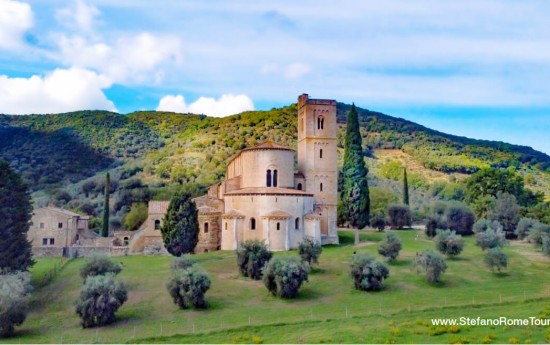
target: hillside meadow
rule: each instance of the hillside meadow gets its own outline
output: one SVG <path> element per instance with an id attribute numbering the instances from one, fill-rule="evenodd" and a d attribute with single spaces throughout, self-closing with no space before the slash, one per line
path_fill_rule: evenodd
<path id="1" fill-rule="evenodd" d="M 353 343 L 407 343 L 411 342 L 434 343 L 470 343 L 547 342 L 547 327 L 433 327 L 429 319 L 437 317 L 527 317 L 531 316 L 546 317 L 550 314 L 550 260 L 527 244 L 514 242 L 504 250 L 509 256 L 509 268 L 506 273 L 493 274 L 483 264 L 483 252 L 473 244 L 473 238 L 467 238 L 465 251 L 459 258 L 447 260 L 448 268 L 441 285 L 431 286 L 410 265 L 417 251 L 435 246 L 419 230 L 397 231 L 404 245 L 397 262 L 390 264 L 390 276 L 383 291 L 375 293 L 360 292 L 354 289 L 348 272 L 352 252 L 366 252 L 377 256 L 376 245 L 383 237 L 382 233 L 367 231 L 362 233 L 362 244 L 353 246 L 353 232 L 340 231 L 341 245 L 324 247 L 319 266 L 311 273 L 296 300 L 281 300 L 270 295 L 261 283 L 239 276 L 234 252 L 222 251 L 193 256 L 211 274 L 212 286 L 206 295 L 210 307 L 206 310 L 179 310 L 172 302 L 164 286 L 170 274 L 169 264 L 173 258 L 162 256 L 131 256 L 114 258 L 125 266 L 118 278 L 125 281 L 129 290 L 129 300 L 118 310 L 116 323 L 102 328 L 82 329 L 74 309 L 74 302 L 82 285 L 79 269 L 83 262 L 82 258 L 62 262 L 51 259 L 39 259 L 33 270 L 33 281 L 39 281 L 49 269 L 59 268 L 51 281 L 34 292 L 28 317 L 13 338 L 0 340 L 1 343 L 122 343 L 127 342 L 182 343 L 287 343 L 330 342 Z M 294 250 L 275 255 L 297 255 Z"/>

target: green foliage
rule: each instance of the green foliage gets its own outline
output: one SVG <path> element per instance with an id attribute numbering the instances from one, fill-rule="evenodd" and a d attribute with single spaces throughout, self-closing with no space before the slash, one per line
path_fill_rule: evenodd
<path id="1" fill-rule="evenodd" d="M 441 253 L 449 257 L 454 257 L 460 254 L 464 247 L 464 239 L 454 231 L 450 230 L 438 230 L 435 238 L 434 239 L 436 246 L 437 250 Z"/>
<path id="2" fill-rule="evenodd" d="M 383 281 L 389 277 L 389 270 L 385 264 L 376 260 L 370 255 L 363 253 L 358 253 L 353 255 L 350 269 L 350 273 L 356 289 L 366 291 L 380 291 L 383 287 Z"/>
<path id="3" fill-rule="evenodd" d="M 262 276 L 262 270 L 271 258 L 273 254 L 272 254 L 264 243 L 257 240 L 246 240 L 241 244 L 237 250 L 237 262 L 240 272 L 245 276 L 255 280 L 260 280 Z"/>
<path id="4" fill-rule="evenodd" d="M 402 245 L 401 241 L 397 235 L 392 232 L 388 232 L 378 247 L 378 253 L 383 256 L 387 258 L 387 260 L 391 262 L 395 260 L 398 256 L 401 249 L 402 249 Z"/>
<path id="5" fill-rule="evenodd" d="M 413 264 L 415 268 L 416 267 L 424 270 L 426 277 L 427 283 L 434 284 L 440 282 L 441 275 L 446 271 L 447 267 L 443 256 L 437 253 L 430 249 L 426 249 L 420 253 L 417 253 Z"/>
<path id="6" fill-rule="evenodd" d="M 29 295 L 32 289 L 30 282 L 30 275 L 26 272 L 15 272 L 9 273 L 5 272 L 5 273 L 0 274 L 0 337 L 10 337 L 15 332 L 15 326 L 19 326 L 25 321 L 28 309 Z"/>
<path id="7" fill-rule="evenodd" d="M 507 255 L 504 253 L 500 247 L 493 247 L 495 248 L 490 248 L 487 252 L 485 256 L 484 261 L 488 268 L 493 272 L 496 270 L 500 272 L 507 267 L 508 263 Z"/>
<path id="8" fill-rule="evenodd" d="M 129 212 L 125 215 L 123 220 L 124 226 L 127 230 L 136 230 L 144 223 L 148 216 L 148 209 L 146 203 L 133 203 L 131 208 Z"/>
<path id="9" fill-rule="evenodd" d="M 542 251 L 546 256 L 550 256 L 550 234 L 546 234 L 542 236 Z"/>
<path id="10" fill-rule="evenodd" d="M 475 216 L 473 212 L 470 208 L 463 204 L 458 202 L 450 202 L 447 207 L 445 211 L 445 221 L 449 229 L 454 231 L 458 234 L 463 235 L 469 235 L 473 233 L 472 229 L 475 222 Z"/>
<path id="11" fill-rule="evenodd" d="M 405 167 L 403 170 L 403 202 L 405 205 L 409 205 L 409 186 L 408 184 L 407 171 Z"/>
<path id="12" fill-rule="evenodd" d="M 505 233 L 510 234 L 514 233 L 518 224 L 520 216 L 519 211 L 519 207 L 514 196 L 510 194 L 498 192 L 496 197 L 489 207 L 487 216 L 490 220 L 497 221 L 502 225 Z"/>
<path id="13" fill-rule="evenodd" d="M 103 217 L 103 221 L 101 235 L 104 237 L 108 237 L 109 233 L 109 229 L 110 221 L 109 223 L 110 211 L 110 174 L 108 173 L 107 172 L 106 177 L 104 191 L 104 198 Z"/>
<path id="14" fill-rule="evenodd" d="M 530 208 L 526 210 L 526 216 L 537 220 L 542 223 L 546 224 L 550 224 L 550 202 L 541 202 Z"/>
<path id="15" fill-rule="evenodd" d="M 377 213 L 375 213 L 371 218 L 371 226 L 379 231 L 384 231 L 386 224 L 385 217 L 383 213 L 381 212 Z"/>
<path id="16" fill-rule="evenodd" d="M 370 216 L 370 205 L 369 190 L 367 178 L 368 170 L 364 161 L 361 135 L 359 129 L 359 124 L 357 111 L 354 105 L 353 105 L 348 115 L 345 143 L 344 161 L 342 171 L 341 199 L 343 203 L 343 210 L 344 218 L 348 221 L 350 226 L 354 228 L 361 229 L 369 224 Z"/>
<path id="17" fill-rule="evenodd" d="M 437 234 L 437 230 L 443 230 L 448 229 L 448 226 L 443 216 L 438 214 L 429 217 L 426 224 L 425 229 L 425 235 L 431 238 L 435 237 Z"/>
<path id="18" fill-rule="evenodd" d="M 32 215 L 32 208 L 30 195 L 26 186 L 23 182 L 20 177 L 6 162 L 0 161 L 0 218 L 1 222 L 0 229 L 0 271 L 26 271 L 34 262 L 32 259 L 31 244 L 27 239 L 27 233 L 29 228 Z"/>
<path id="19" fill-rule="evenodd" d="M 539 247 L 543 245 L 543 241 L 544 237 L 550 235 L 550 226 L 548 225 L 537 222 L 531 228 L 529 232 L 528 239 L 529 242 L 532 243 L 537 247 Z"/>
<path id="20" fill-rule="evenodd" d="M 207 303 L 204 296 L 211 286 L 211 280 L 203 269 L 198 264 L 194 264 L 184 269 L 179 268 L 173 270 L 171 279 L 167 282 L 167 288 L 171 297 L 173 298 L 174 303 L 178 305 L 182 310 L 190 307 L 199 308 L 207 308 Z M 184 262 L 180 260 L 178 264 Z"/>
<path id="21" fill-rule="evenodd" d="M 537 222 L 537 220 L 530 218 L 522 217 L 519 221 L 516 229 L 514 233 L 519 238 L 517 239 L 523 240 L 527 237 L 531 229 Z"/>
<path id="22" fill-rule="evenodd" d="M 303 261 L 307 262 L 310 266 L 314 263 L 318 263 L 318 259 L 322 252 L 322 248 L 321 243 L 316 241 L 313 237 L 305 236 L 303 240 L 299 245 L 298 250 L 300 256 Z"/>
<path id="23" fill-rule="evenodd" d="M 493 222 L 487 227 L 485 231 L 481 231 L 476 233 L 475 237 L 477 245 L 483 250 L 497 247 L 501 247 L 507 244 L 507 242 L 505 238 L 505 234 L 502 230 L 502 226 L 497 222 Z"/>
<path id="24" fill-rule="evenodd" d="M 199 230 L 198 219 L 198 213 L 194 202 L 189 194 L 182 192 L 177 192 L 171 200 L 163 223 L 161 229 L 164 244 L 169 253 L 175 256 L 179 256 L 193 251 L 198 241 L 198 234 Z"/>
<path id="25" fill-rule="evenodd" d="M 76 313 L 80 316 L 82 327 L 87 328 L 98 326 L 103 326 L 114 322 L 116 312 L 128 298 L 127 289 L 123 283 L 115 280 L 112 274 L 92 276 L 87 278 L 78 298 L 76 302 Z"/>
<path id="26" fill-rule="evenodd" d="M 369 188 L 370 201 L 371 205 L 371 214 L 385 214 L 387 208 L 390 204 L 398 202 L 398 198 L 396 194 L 393 193 L 390 189 L 378 187 Z"/>
<path id="27" fill-rule="evenodd" d="M 268 262 L 263 274 L 263 281 L 268 290 L 275 296 L 283 298 L 295 298 L 297 295 L 302 284 L 307 281 L 309 268 L 308 264 L 294 257 L 290 257 L 275 257 Z"/>
<path id="28" fill-rule="evenodd" d="M 103 254 L 94 253 L 90 256 L 86 258 L 85 262 L 82 266 L 80 270 L 80 275 L 85 281 L 87 277 L 109 274 L 116 275 L 122 271 L 122 268 L 120 264 L 116 263 L 109 257 Z"/>
<path id="29" fill-rule="evenodd" d="M 189 256 L 191 255 L 183 255 L 179 257 L 175 257 L 170 266 L 173 271 L 176 270 L 184 270 L 194 265 L 195 265 L 195 261 Z"/>
<path id="30" fill-rule="evenodd" d="M 403 229 L 405 226 L 410 227 L 412 224 L 412 218 L 410 209 L 408 206 L 400 204 L 390 204 L 387 209 L 387 218 L 389 226 L 395 229 Z"/>

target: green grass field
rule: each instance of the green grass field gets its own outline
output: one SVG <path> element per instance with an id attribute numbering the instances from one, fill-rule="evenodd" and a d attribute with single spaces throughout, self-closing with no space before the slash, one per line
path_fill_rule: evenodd
<path id="1" fill-rule="evenodd" d="M 353 232 L 341 232 L 341 245 L 324 247 L 319 268 L 313 271 L 296 300 L 280 300 L 270 295 L 262 284 L 239 276 L 234 252 L 212 252 L 195 256 L 196 260 L 210 273 L 213 284 L 206 296 L 211 308 L 204 310 L 179 310 L 172 302 L 165 288 L 169 273 L 170 257 L 133 256 L 114 258 L 125 266 L 119 277 L 128 284 L 129 299 L 118 312 L 116 324 L 96 329 L 81 329 L 73 304 L 83 283 L 78 272 L 83 259 L 69 261 L 52 282 L 34 292 L 31 311 L 25 323 L 18 329 L 15 337 L 0 342 L 25 343 L 122 343 L 126 342 L 179 343 L 251 343 L 255 342 L 278 343 L 394 343 L 497 343 L 520 342 L 547 343 L 547 327 L 499 327 L 465 326 L 456 328 L 432 327 L 431 318 L 486 317 L 546 317 L 550 310 L 550 260 L 529 246 L 516 243 L 505 249 L 509 256 L 509 271 L 503 274 L 492 274 L 483 264 L 483 252 L 473 244 L 473 238 L 467 238 L 465 251 L 459 258 L 447 260 L 448 268 L 442 285 L 431 286 L 410 266 L 415 253 L 434 244 L 415 231 L 398 231 L 405 247 L 398 260 L 390 266 L 390 276 L 381 292 L 371 293 L 355 291 L 347 271 L 353 251 L 376 254 L 376 242 L 382 240 L 382 233 L 368 232 L 363 234 L 364 243 L 357 247 L 353 246 Z M 276 255 L 297 255 L 294 251 Z"/>

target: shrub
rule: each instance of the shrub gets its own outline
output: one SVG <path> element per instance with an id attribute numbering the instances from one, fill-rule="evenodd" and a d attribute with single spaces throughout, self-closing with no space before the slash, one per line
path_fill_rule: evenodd
<path id="1" fill-rule="evenodd" d="M 517 239 L 524 240 L 528 236 L 531 229 L 537 222 L 535 219 L 530 218 L 526 218 L 524 217 L 519 220 L 517 227 L 514 233 L 519 238 Z"/>
<path id="2" fill-rule="evenodd" d="M 115 313 L 127 299 L 127 290 L 124 284 L 119 281 L 115 281 L 113 273 L 105 275 L 89 276 L 86 280 L 84 286 L 76 303 L 76 312 L 80 317 L 83 328 L 106 325 L 115 322 Z"/>
<path id="3" fill-rule="evenodd" d="M 406 226 L 412 226 L 412 218 L 410 209 L 408 206 L 399 204 L 390 204 L 387 210 L 388 222 L 391 227 L 395 229 L 402 229 Z"/>
<path id="4" fill-rule="evenodd" d="M 375 213 L 371 218 L 371 226 L 376 229 L 380 231 L 384 231 L 386 224 L 385 217 L 383 213 Z"/>
<path id="5" fill-rule="evenodd" d="M 148 216 L 148 209 L 146 203 L 133 203 L 129 212 L 124 216 L 123 221 L 125 229 L 130 230 L 136 230 L 144 223 Z"/>
<path id="6" fill-rule="evenodd" d="M 390 262 L 395 260 L 399 256 L 399 252 L 402 248 L 402 244 L 401 241 L 397 235 L 391 232 L 387 233 L 384 239 L 380 244 L 378 248 L 378 253 L 383 256 L 387 258 Z"/>
<path id="7" fill-rule="evenodd" d="M 19 326 L 25 321 L 28 308 L 28 296 L 32 288 L 30 284 L 30 274 L 21 272 L 15 272 L 13 273 L 8 273 L 0 274 L 0 337 L 8 337 L 14 334 L 15 326 Z"/>
<path id="8" fill-rule="evenodd" d="M 257 240 L 248 240 L 243 242 L 237 250 L 237 261 L 240 271 L 243 275 L 251 278 L 257 280 L 261 279 L 262 275 L 262 270 L 267 263 L 272 258 L 272 254 L 264 243 Z"/>
<path id="9" fill-rule="evenodd" d="M 436 247 L 439 252 L 449 257 L 453 257 L 459 255 L 462 251 L 464 247 L 464 239 L 454 231 L 450 230 L 438 230 L 435 239 Z"/>
<path id="10" fill-rule="evenodd" d="M 447 267 L 443 256 L 430 249 L 427 249 L 420 253 L 417 253 L 413 264 L 415 267 L 423 269 L 425 272 L 427 281 L 432 284 L 439 282 L 442 274 L 446 271 Z"/>
<path id="11" fill-rule="evenodd" d="M 506 245 L 507 241 L 506 241 L 504 232 L 500 229 L 495 230 L 492 228 L 488 228 L 486 231 L 477 233 L 476 236 L 476 244 L 483 250 L 497 247 L 501 247 Z"/>
<path id="12" fill-rule="evenodd" d="M 532 226 L 529 232 L 528 239 L 529 242 L 534 244 L 535 246 L 540 247 L 543 243 L 543 237 L 546 235 L 550 235 L 550 226 L 538 222 Z"/>
<path id="13" fill-rule="evenodd" d="M 120 264 L 113 262 L 108 256 L 101 254 L 94 253 L 90 257 L 86 258 L 85 264 L 81 267 L 80 272 L 82 278 L 85 279 L 88 277 L 93 276 L 104 275 L 111 272 L 114 276 L 121 272 L 122 268 Z"/>
<path id="14" fill-rule="evenodd" d="M 284 257 L 280 258 L 276 257 L 269 261 L 264 271 L 263 281 L 268 290 L 275 296 L 286 298 L 292 298 L 296 297 L 303 282 L 307 281 L 309 268 L 307 264 L 294 257 Z"/>
<path id="15" fill-rule="evenodd" d="M 185 309 L 191 306 L 198 308 L 206 308 L 207 304 L 204 297 L 205 294 L 211 286 L 211 280 L 203 269 L 197 265 L 193 265 L 184 269 L 176 269 L 174 270 L 171 278 L 167 284 L 167 288 L 175 304 L 177 304 L 181 309 Z"/>
<path id="16" fill-rule="evenodd" d="M 425 228 L 425 233 L 428 237 L 432 238 L 436 236 L 437 234 L 437 230 L 443 230 L 448 229 L 448 227 L 446 223 L 444 218 L 441 216 L 436 214 L 436 215 L 429 217 Z"/>
<path id="17" fill-rule="evenodd" d="M 487 215 L 489 219 L 494 221 L 498 221 L 503 227 L 504 232 L 508 234 L 513 234 L 517 226 L 519 219 L 519 206 L 514 195 L 506 193 L 499 192 L 494 202 L 490 204 Z"/>
<path id="18" fill-rule="evenodd" d="M 492 271 L 496 269 L 500 272 L 507 267 L 507 256 L 499 246 L 494 248 L 490 248 L 487 252 L 484 261 L 488 268 Z"/>
<path id="19" fill-rule="evenodd" d="M 322 251 L 322 247 L 320 243 L 314 239 L 306 236 L 302 242 L 299 245 L 298 251 L 301 258 L 310 265 L 313 263 L 318 263 L 318 259 Z"/>
<path id="20" fill-rule="evenodd" d="M 493 228 L 492 222 L 484 218 L 481 218 L 474 224 L 473 229 L 474 233 L 478 234 L 476 233 L 484 232 L 489 228 Z"/>
<path id="21" fill-rule="evenodd" d="M 389 277 L 389 270 L 385 264 L 376 260 L 368 254 L 359 253 L 354 255 L 353 254 L 350 273 L 353 279 L 355 288 L 359 290 L 368 291 L 380 291 L 383 287 L 383 281 Z"/>
<path id="22" fill-rule="evenodd" d="M 188 268 L 194 265 L 195 261 L 188 255 L 183 255 L 179 257 L 175 257 L 171 264 L 170 265 L 172 270 L 183 270 Z"/>
<path id="23" fill-rule="evenodd" d="M 447 225 L 449 229 L 454 231 L 460 235 L 469 235 L 473 233 L 472 229 L 475 222 L 475 216 L 473 212 L 470 208 L 463 204 L 458 202 L 451 202 L 445 211 L 445 217 Z"/>

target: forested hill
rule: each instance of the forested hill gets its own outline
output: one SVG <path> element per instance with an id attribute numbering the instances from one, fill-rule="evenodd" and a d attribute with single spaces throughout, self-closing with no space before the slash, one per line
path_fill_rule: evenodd
<path id="1" fill-rule="evenodd" d="M 155 178 L 166 182 L 193 183 L 204 186 L 223 177 L 226 159 L 242 148 L 269 139 L 296 148 L 296 104 L 287 107 L 263 111 L 251 111 L 225 118 L 213 118 L 200 115 L 151 112 L 140 112 L 124 115 L 102 111 L 83 111 L 56 115 L 0 116 L 0 158 L 9 161 L 29 182 L 33 191 L 69 182 L 75 182 L 94 175 L 108 167 L 131 166 L 144 173 L 144 177 Z M 444 172 L 472 173 L 484 167 L 514 167 L 550 171 L 550 157 L 531 148 L 498 142 L 476 140 L 450 135 L 432 130 L 412 122 L 359 108 L 361 123 L 366 144 L 372 148 L 398 148 L 409 154 L 427 168 Z M 349 105 L 338 104 L 338 121 L 344 124 Z M 339 147 L 343 146 L 342 129 L 339 136 Z"/>

